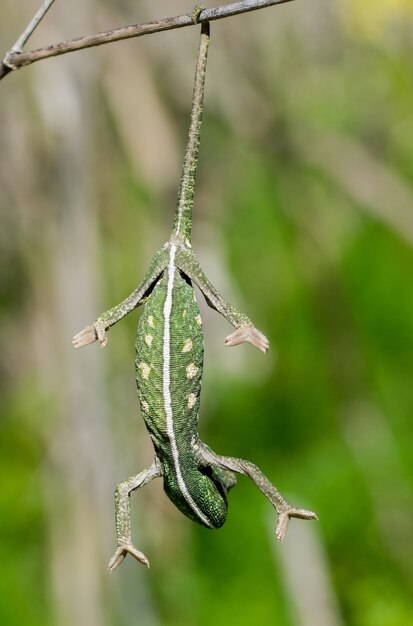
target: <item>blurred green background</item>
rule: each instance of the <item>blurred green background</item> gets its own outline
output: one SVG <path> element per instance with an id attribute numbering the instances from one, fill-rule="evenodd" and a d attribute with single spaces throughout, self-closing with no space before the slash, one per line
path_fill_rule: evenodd
<path id="1" fill-rule="evenodd" d="M 119 43 L 42 62 L 7 77 L 0 85 L 0 487 L 0 623 L 9 626 L 222 626 L 226 625 L 329 626 L 405 626 L 413 623 L 413 466 L 411 417 L 413 413 L 413 2 L 409 0 L 315 0 L 291 3 L 213 24 L 194 224 L 194 246 L 209 277 L 228 298 L 246 312 L 272 341 L 266 358 L 248 345 L 226 351 L 222 342 L 230 327 L 199 298 L 204 322 L 206 350 L 200 429 L 202 438 L 218 452 L 255 461 L 291 502 L 317 511 L 319 523 L 292 522 L 285 544 L 274 541 L 275 516 L 269 504 L 248 480 L 241 478 L 231 494 L 228 521 L 220 531 L 210 532 L 186 520 L 164 496 L 160 480 L 132 496 L 135 542 L 151 560 L 150 571 L 129 560 L 112 576 L 105 569 L 115 545 L 112 493 L 116 483 L 151 463 L 151 444 L 138 414 L 133 367 L 136 313 L 111 330 L 108 349 L 72 350 L 71 337 L 104 310 L 123 299 L 142 278 L 151 257 L 169 235 L 187 131 L 198 30 L 192 28 Z M 193 4 L 184 1 L 73 1 L 57 2 L 29 44 L 34 47 L 89 32 L 191 11 Z M 40 1 L 4 0 L 0 25 L 1 52 L 6 52 L 31 17 Z"/>

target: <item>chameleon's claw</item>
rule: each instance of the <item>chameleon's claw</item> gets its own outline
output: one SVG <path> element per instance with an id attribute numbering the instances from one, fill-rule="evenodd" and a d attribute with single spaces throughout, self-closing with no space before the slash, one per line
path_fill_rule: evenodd
<path id="1" fill-rule="evenodd" d="M 238 328 L 230 335 L 225 340 L 225 346 L 234 346 L 246 342 L 248 342 L 263 352 L 266 353 L 269 347 L 269 342 L 265 335 L 253 326 L 251 325 L 245 325 Z"/>
<path id="2" fill-rule="evenodd" d="M 131 554 L 136 560 L 145 565 L 149 568 L 149 562 L 145 555 L 134 547 L 132 544 L 125 544 L 119 546 L 110 560 L 108 566 L 108 571 L 114 571 L 123 561 L 127 555 L 127 554 Z"/>
<path id="3" fill-rule="evenodd" d="M 318 520 L 317 515 L 313 512 L 307 510 L 290 507 L 283 512 L 279 514 L 278 519 L 276 530 L 276 537 L 278 541 L 282 542 L 286 535 L 288 528 L 289 522 L 292 517 L 296 518 L 308 520 Z"/>
<path id="4" fill-rule="evenodd" d="M 107 335 L 103 324 L 96 322 L 95 323 L 86 327 L 81 331 L 73 338 L 72 343 L 75 348 L 83 347 L 92 343 L 98 340 L 103 348 L 107 345 L 108 341 Z"/>

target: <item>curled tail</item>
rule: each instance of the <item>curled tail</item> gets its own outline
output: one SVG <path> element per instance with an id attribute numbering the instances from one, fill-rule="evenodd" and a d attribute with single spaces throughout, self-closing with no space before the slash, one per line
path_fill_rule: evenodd
<path id="1" fill-rule="evenodd" d="M 186 468 L 181 474 L 181 481 L 175 475 L 168 464 L 164 469 L 164 489 L 169 498 L 182 513 L 192 520 L 206 527 L 213 529 L 219 528 L 224 524 L 227 514 L 227 494 L 236 481 L 234 473 L 229 471 L 207 466 Z"/>

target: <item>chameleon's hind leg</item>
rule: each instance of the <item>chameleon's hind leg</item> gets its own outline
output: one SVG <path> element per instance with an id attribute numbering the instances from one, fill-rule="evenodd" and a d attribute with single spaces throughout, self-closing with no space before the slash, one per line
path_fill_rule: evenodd
<path id="1" fill-rule="evenodd" d="M 117 538 L 117 548 L 108 565 L 108 569 L 112 571 L 123 561 L 127 554 L 131 554 L 135 559 L 149 567 L 149 561 L 143 553 L 136 549 L 132 542 L 131 531 L 130 508 L 130 501 L 129 499 L 131 492 L 145 485 L 155 478 L 162 476 L 162 468 L 156 456 L 151 467 L 128 479 L 118 484 L 115 491 L 115 515 Z"/>
<path id="2" fill-rule="evenodd" d="M 248 461 L 236 458 L 217 455 L 204 444 L 200 444 L 199 453 L 206 464 L 210 465 L 214 465 L 233 472 L 237 472 L 248 476 L 273 505 L 278 515 L 278 521 L 276 529 L 276 536 L 279 541 L 283 540 L 287 531 L 290 518 L 297 518 L 309 520 L 317 519 L 316 514 L 307 510 L 293 507 L 288 503 L 274 486 L 256 465 Z"/>
<path id="3" fill-rule="evenodd" d="M 75 348 L 81 347 L 99 340 L 102 347 L 106 346 L 108 341 L 106 331 L 134 309 L 142 303 L 147 293 L 158 279 L 167 266 L 168 258 L 167 253 L 163 248 L 155 254 L 148 271 L 139 286 L 124 300 L 119 304 L 100 315 L 92 324 L 87 326 L 74 337 L 72 341 Z"/>
<path id="4" fill-rule="evenodd" d="M 233 346 L 244 342 L 248 342 L 263 352 L 267 351 L 269 347 L 269 342 L 265 335 L 255 327 L 249 318 L 234 307 L 225 301 L 206 276 L 202 269 L 196 256 L 191 250 L 180 248 L 177 253 L 176 262 L 177 266 L 198 286 L 204 295 L 208 304 L 224 316 L 230 324 L 231 324 L 237 329 L 225 339 L 225 346 Z"/>

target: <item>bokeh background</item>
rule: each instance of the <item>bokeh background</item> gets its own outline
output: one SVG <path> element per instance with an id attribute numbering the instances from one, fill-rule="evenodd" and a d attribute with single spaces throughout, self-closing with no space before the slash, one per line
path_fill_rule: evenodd
<path id="1" fill-rule="evenodd" d="M 138 411 L 133 368 L 136 313 L 111 330 L 107 349 L 72 350 L 71 337 L 99 314 L 128 295 L 140 281 L 153 254 L 167 238 L 171 225 L 187 131 L 198 28 L 164 33 L 47 60 L 10 75 L 0 85 L 0 624 L 7 626 L 217 626 L 257 624 L 261 626 L 404 626 L 413 623 L 413 466 L 412 443 L 413 387 L 413 3 L 409 0 L 316 0 L 293 3 L 213 23 L 199 176 L 194 219 L 194 246 L 210 279 L 270 337 L 271 350 L 265 357 L 248 345 L 228 350 L 222 344 L 229 325 L 200 301 L 205 326 L 206 360 L 200 422 L 201 437 L 218 452 L 254 460 L 292 502 L 317 511 L 319 523 L 293 521 L 285 544 L 275 544 L 275 516 L 269 504 L 245 477 L 231 493 L 228 521 L 220 531 L 210 532 L 186 520 L 165 497 L 159 480 L 132 496 L 134 539 L 152 562 L 149 571 L 129 559 L 111 576 L 105 568 L 115 546 L 112 493 L 116 483 L 150 465 L 152 448 Z M 191 11 L 188 1 L 73 0 L 56 3 L 29 44 L 33 47 L 112 27 Z M 1 54 L 11 46 L 39 5 L 39 1 L 2 0 L 0 28 Z"/>

